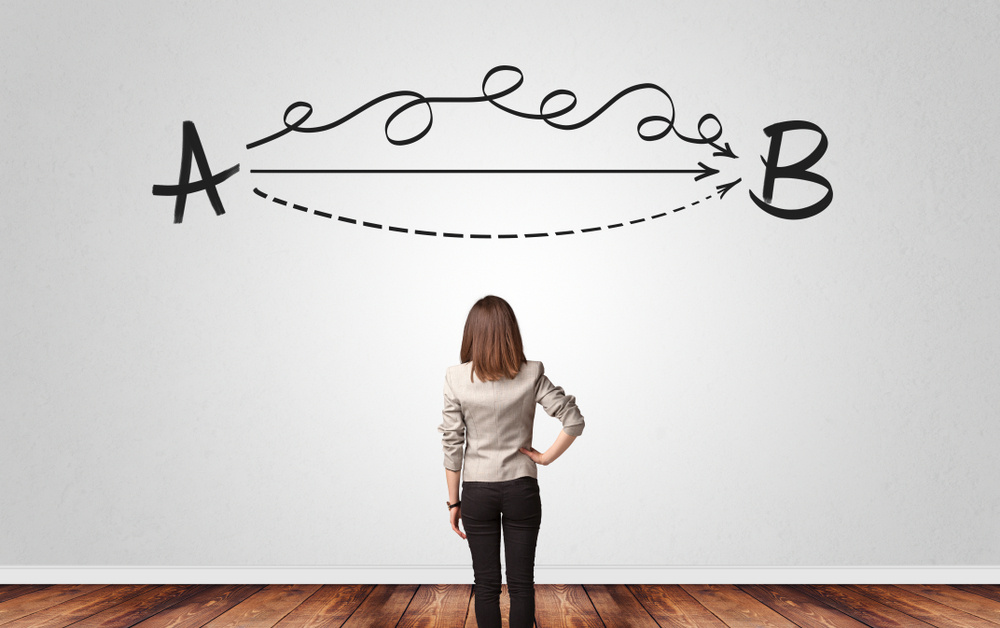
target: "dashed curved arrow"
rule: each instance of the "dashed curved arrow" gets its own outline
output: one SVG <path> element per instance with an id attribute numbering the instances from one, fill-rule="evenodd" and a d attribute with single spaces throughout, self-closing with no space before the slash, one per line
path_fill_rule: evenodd
<path id="1" fill-rule="evenodd" d="M 505 239 L 547 237 L 550 232 L 484 234 L 480 233 L 465 233 L 450 231 L 441 231 L 440 236 L 450 238 L 463 238 L 467 236 L 471 239 Z M 695 200 L 668 211 L 661 212 L 648 217 L 649 221 L 661 218 L 688 208 L 692 208 L 712 199 L 717 193 L 719 200 L 733 187 L 741 181 L 739 179 L 728 184 L 716 186 L 717 192 Z M 393 232 L 429 236 L 436 236 L 440 232 L 389 225 L 361 220 L 360 225 L 365 227 Z M 291 208 L 304 213 L 310 213 L 309 207 L 295 203 L 291 203 L 286 199 L 271 195 L 254 186 L 253 192 L 264 200 L 269 198 L 274 204 Z M 560 230 L 551 233 L 556 236 L 560 236 L 614 229 L 624 226 L 625 222 L 576 229 Z M 358 226 L 359 220 L 349 216 L 338 215 L 337 221 Z M 312 215 L 332 220 L 334 214 L 312 208 Z M 626 222 L 631 225 L 647 222 L 647 217 L 642 217 Z"/>

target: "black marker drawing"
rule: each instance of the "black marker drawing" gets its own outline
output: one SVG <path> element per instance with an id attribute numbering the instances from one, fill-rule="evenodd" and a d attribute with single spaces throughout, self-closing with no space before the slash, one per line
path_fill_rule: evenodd
<path id="1" fill-rule="evenodd" d="M 386 230 L 401 233 L 411 233 L 418 235 L 437 236 L 437 231 L 424 230 L 388 225 Z M 553 233 L 558 236 L 569 235 L 576 233 L 586 233 L 603 230 L 601 225 L 577 230 L 558 230 Z M 720 200 L 743 179 L 738 179 L 729 183 L 716 186 L 716 192 Z M 275 196 L 271 196 L 271 201 L 278 205 L 287 207 L 290 203 L 285 199 Z M 486 234 L 469 233 L 469 239 L 492 239 L 494 235 Z M 329 212 L 313 209 L 312 213 L 317 216 L 330 219 L 334 215 Z M 354 225 L 358 224 L 357 219 L 344 216 L 338 216 L 338 221 Z M 383 229 L 382 224 L 362 220 L 362 226 L 377 229 Z M 308 213 L 309 207 L 292 202 L 291 207 L 301 212 Z M 521 237 L 527 238 L 548 236 L 547 231 L 538 233 L 525 233 Z M 443 237 L 452 237 L 463 238 L 464 234 L 444 230 Z M 497 239 L 507 239 L 520 237 L 515 233 L 497 234 Z M 264 199 L 269 198 L 267 193 L 256 187 L 252 190 L 256 195 Z M 661 212 L 648 217 L 652 220 L 668 215 L 668 212 Z M 629 224 L 637 224 L 647 221 L 643 218 L 629 220 Z M 623 222 L 607 225 L 606 229 L 611 229 L 623 226 Z M 682 205 L 670 211 L 675 212 L 682 211 L 686 206 Z M 692 207 L 699 204 L 702 200 L 696 200 L 690 203 Z M 704 200 L 710 200 L 713 195 L 707 195 Z"/>
<path id="2" fill-rule="evenodd" d="M 412 233 L 416 235 L 437 236 L 437 231 L 415 229 L 411 231 L 408 227 L 386 226 L 388 231 L 403 233 Z M 533 232 L 519 235 L 515 233 L 497 234 L 496 239 L 547 237 L 549 232 Z M 720 199 L 734 186 L 740 181 L 736 179 L 733 183 L 717 186 L 717 192 Z M 271 201 L 278 205 L 287 207 L 290 203 L 285 199 L 271 195 Z M 441 231 L 442 237 L 464 238 L 465 234 L 449 231 Z M 312 213 L 317 216 L 329 219 L 334 218 L 332 213 L 314 209 Z M 471 239 L 492 239 L 494 235 L 471 233 L 467 235 Z M 362 226 L 377 229 L 383 229 L 382 224 L 361 220 Z M 359 220 L 344 216 L 338 216 L 338 221 L 350 224 L 357 225 Z M 602 230 L 601 226 L 578 229 L 578 233 L 587 233 Z M 291 207 L 301 212 L 309 213 L 309 207 L 293 203 Z M 558 236 L 575 234 L 576 230 L 568 229 L 553 232 Z M 255 187 L 253 192 L 261 198 L 268 199 L 267 193 Z M 612 229 L 622 227 L 624 223 L 609 224 L 602 229 Z M 645 217 L 628 221 L 630 225 L 647 221 Z M 668 215 L 667 211 L 650 216 L 650 219 L 656 219 Z M 682 205 L 670 211 L 675 212 L 682 211 L 686 206 Z M 701 199 L 690 202 L 690 206 L 695 206 L 702 202 Z M 703 200 L 710 200 L 713 195 L 707 195 Z"/>
<path id="3" fill-rule="evenodd" d="M 250 173 L 267 174 L 696 174 L 694 180 L 699 180 L 720 172 L 698 161 L 698 168 L 690 169 L 251 169 Z"/>
<path id="4" fill-rule="evenodd" d="M 183 121 L 182 160 L 179 178 L 177 186 L 165 185 L 154 185 L 151 194 L 161 196 L 176 196 L 174 219 L 175 224 L 181 223 L 188 194 L 205 190 L 217 215 L 221 215 L 225 212 L 216 186 L 234 175 L 240 169 L 238 164 L 218 174 L 212 173 L 195 127 L 192 121 Z M 200 181 L 190 182 L 191 161 L 192 153 L 197 161 L 199 170 L 202 177 Z"/>
<path id="5" fill-rule="evenodd" d="M 517 110 L 501 104 L 500 100 L 517 90 L 523 83 L 523 73 L 512 65 L 499 65 L 488 71 L 482 82 L 481 96 L 453 97 L 427 97 L 410 90 L 393 91 L 374 98 L 346 115 L 325 124 L 305 126 L 315 110 L 310 103 L 298 100 L 287 107 L 282 118 L 284 128 L 246 145 L 248 151 L 292 133 L 319 133 L 335 129 L 377 104 L 395 98 L 407 98 L 406 102 L 393 111 L 385 121 L 384 136 L 393 145 L 402 146 L 414 143 L 426 136 L 433 124 L 432 103 L 488 103 L 509 114 L 529 120 L 540 120 L 552 127 L 566 131 L 578 129 L 592 122 L 621 98 L 641 90 L 652 90 L 664 96 L 669 109 L 662 114 L 643 117 L 637 124 L 636 132 L 643 141 L 659 141 L 671 135 L 686 143 L 713 147 L 712 157 L 738 159 L 728 142 L 722 142 L 722 124 L 713 113 L 702 115 L 696 126 L 697 135 L 687 135 L 678 130 L 673 100 L 667 91 L 654 83 L 642 83 L 625 88 L 584 119 L 571 123 L 557 121 L 576 107 L 577 97 L 571 90 L 557 89 L 542 97 L 537 114 Z M 826 178 L 809 170 L 827 150 L 827 139 L 820 127 L 810 122 L 798 120 L 772 124 L 763 130 L 771 140 L 768 159 L 762 158 L 765 168 L 763 199 L 748 191 L 755 204 L 770 215 L 787 219 L 799 219 L 817 215 L 832 202 L 832 186 Z M 696 181 L 718 174 L 720 170 L 699 161 L 696 168 L 620 169 L 609 168 L 593 169 L 392 169 L 268 168 L 250 169 L 251 174 L 269 175 L 280 174 L 411 174 L 625 174 L 694 175 Z M 203 190 L 207 192 L 217 215 L 224 213 L 216 186 L 239 170 L 239 164 L 217 175 L 211 172 L 193 123 L 184 122 L 184 138 L 180 179 L 177 186 L 153 185 L 153 195 L 177 195 L 174 223 L 181 223 L 187 194 Z M 824 186 L 828 192 L 820 201 L 799 209 L 777 207 L 772 204 L 774 181 L 779 178 L 807 180 Z M 809 156 L 795 164 L 778 166 L 782 135 L 791 130 L 807 130 L 820 133 L 820 142 Z M 418 133 L 404 138 L 394 138 L 389 131 L 393 121 L 406 110 L 419 105 L 427 106 L 427 123 Z M 515 72 L 518 80 L 510 87 L 494 92 L 488 90 L 489 79 L 501 72 Z M 545 112 L 546 104 L 558 96 L 569 96 L 572 102 L 555 111 Z M 717 185 L 715 194 L 720 200 L 743 179 L 737 178 L 728 183 Z M 192 152 L 198 163 L 203 180 L 190 183 L 190 163 Z M 665 126 L 657 132 L 645 132 L 649 125 L 658 123 Z M 313 210 L 314 215 L 332 219 L 332 212 Z M 389 226 L 388 231 L 411 233 L 409 228 Z M 362 221 L 363 226 L 382 229 L 381 223 Z M 437 231 L 415 230 L 411 232 L 420 235 L 437 235 Z M 443 237 L 465 237 L 460 232 L 442 232 Z M 340 216 L 338 222 L 357 224 L 356 219 Z M 603 227 L 590 227 L 577 230 L 583 233 L 598 231 Z M 522 237 L 543 237 L 549 233 L 524 233 Z M 269 195 L 255 186 L 254 192 L 265 200 Z M 517 238 L 517 233 L 497 234 L 497 238 Z M 492 238 L 491 234 L 469 234 L 470 238 Z M 307 212 L 307 206 L 292 204 L 292 209 Z M 287 206 L 285 199 L 271 197 L 274 203 Z M 555 235 L 570 235 L 576 230 L 560 230 Z M 620 221 L 604 228 L 611 229 L 625 225 Z M 627 222 L 633 224 L 645 222 L 645 217 Z M 715 126 L 714 131 L 706 131 L 706 125 Z M 664 212 L 649 218 L 668 215 Z"/>
<path id="6" fill-rule="evenodd" d="M 645 141 L 655 141 L 663 138 L 673 131 L 682 141 L 698 144 L 708 144 L 717 150 L 712 155 L 736 158 L 727 142 L 724 147 L 715 144 L 722 136 L 722 124 L 714 114 L 705 114 L 697 125 L 698 138 L 682 135 L 674 126 L 675 107 L 669 93 L 661 87 L 652 83 L 644 83 L 625 88 L 587 118 L 573 124 L 561 124 L 552 120 L 566 114 L 576 107 L 577 101 L 576 95 L 570 90 L 560 89 L 552 91 L 541 100 L 538 114 L 519 111 L 500 104 L 498 100 L 517 90 L 523 84 L 523 74 L 518 68 L 508 65 L 499 65 L 487 72 L 482 83 L 482 96 L 462 97 L 425 97 L 416 92 L 406 90 L 391 92 L 375 98 L 348 114 L 328 124 L 312 127 L 301 126 L 313 113 L 313 105 L 303 101 L 294 102 L 286 110 L 283 117 L 284 129 L 247 145 L 248 150 L 274 140 L 290 132 L 313 133 L 323 132 L 337 127 L 371 107 L 386 100 L 399 97 L 409 97 L 414 98 L 396 109 L 385 121 L 385 137 L 393 145 L 406 145 L 418 141 L 430 131 L 433 123 L 433 111 L 430 104 L 435 102 L 462 103 L 489 102 L 503 111 L 525 119 L 541 120 L 553 127 L 564 130 L 578 129 L 589 124 L 621 98 L 635 91 L 651 89 L 664 95 L 669 105 L 669 115 L 654 115 L 643 118 L 637 123 L 637 134 Z M 408 109 L 422 104 L 427 105 L 428 118 L 426 126 L 414 136 L 403 139 L 394 139 L 388 132 L 393 120 Z M 503 71 L 515 72 L 519 78 L 513 86 L 492 94 L 487 91 L 487 84 L 492 76 Z M 570 96 L 573 102 L 555 112 L 545 113 L 545 106 L 552 99 L 559 96 Z M 643 127 L 653 123 L 661 123 L 667 126 L 658 133 L 644 134 Z M 710 120 L 719 126 L 715 134 L 705 135 L 702 127 Z M 301 114 L 293 121 L 289 121 L 289 115 L 301 108 Z"/>
<path id="7" fill-rule="evenodd" d="M 826 136 L 820 127 L 810 122 L 793 120 L 774 124 L 764 129 L 765 134 L 772 138 L 768 158 L 764 160 L 765 174 L 762 200 L 751 191 L 749 193 L 753 201 L 764 211 L 775 216 L 788 219 L 799 219 L 814 216 L 827 207 L 833 199 L 832 187 L 826 178 L 807 169 L 817 163 L 827 149 L 828 143 Z M 771 204 L 775 178 L 790 178 L 811 181 L 827 188 L 823 198 L 811 205 L 798 209 L 780 208 Z M 781 143 L 784 133 L 792 130 L 810 130 L 818 133 L 820 138 L 819 143 L 809 155 L 796 163 L 778 167 Z"/>

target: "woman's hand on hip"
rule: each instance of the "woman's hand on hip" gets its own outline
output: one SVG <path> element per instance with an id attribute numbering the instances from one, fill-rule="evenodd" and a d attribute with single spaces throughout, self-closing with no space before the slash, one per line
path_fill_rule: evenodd
<path id="1" fill-rule="evenodd" d="M 522 447 L 518 450 L 523 453 L 533 460 L 536 463 L 544 466 L 549 464 L 549 463 L 544 454 L 538 451 L 533 447 L 529 449 Z"/>
<path id="2" fill-rule="evenodd" d="M 457 506 L 454 508 L 450 508 L 449 515 L 452 529 L 463 539 L 467 539 L 466 534 L 461 531 L 458 527 L 458 522 L 460 521 L 461 513 L 461 506 Z"/>

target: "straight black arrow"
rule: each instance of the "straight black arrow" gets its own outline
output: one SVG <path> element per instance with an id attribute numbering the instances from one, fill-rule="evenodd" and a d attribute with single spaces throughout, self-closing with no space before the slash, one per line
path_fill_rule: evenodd
<path id="1" fill-rule="evenodd" d="M 696 181 L 720 172 L 698 161 L 699 169 L 251 169 L 250 173 L 263 174 L 696 174 Z"/>

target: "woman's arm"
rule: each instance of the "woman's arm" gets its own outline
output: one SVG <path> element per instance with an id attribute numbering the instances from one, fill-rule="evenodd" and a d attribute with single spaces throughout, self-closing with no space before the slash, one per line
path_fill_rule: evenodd
<path id="1" fill-rule="evenodd" d="M 459 498 L 459 490 L 460 472 L 445 468 L 446 478 L 449 494 L 449 504 L 453 504 L 457 502 Z M 466 534 L 458 527 L 461 519 L 461 505 L 449 509 L 449 519 L 451 527 L 461 538 L 466 539 Z"/>
<path id="2" fill-rule="evenodd" d="M 448 504 L 453 504 L 459 501 L 459 494 L 460 472 L 451 470 L 446 468 L 445 470 L 446 474 L 446 479 L 449 496 Z"/>
<path id="3" fill-rule="evenodd" d="M 562 387 L 554 385 L 545 374 L 543 363 L 539 362 L 538 378 L 535 384 L 535 402 L 542 405 L 546 413 L 560 420 L 563 430 L 568 436 L 580 436 L 585 428 L 585 421 L 576 403 L 574 395 L 567 395 Z"/>
<path id="4" fill-rule="evenodd" d="M 448 371 L 446 371 L 443 391 L 444 395 L 443 421 L 437 430 L 442 433 L 446 479 L 449 496 L 448 504 L 453 504 L 459 501 L 459 487 L 461 471 L 464 461 L 463 446 L 465 442 L 465 423 L 460 401 L 456 397 L 448 380 Z M 458 527 L 461 516 L 461 507 L 449 508 L 449 520 L 454 531 L 463 539 L 467 537 Z"/>
<path id="5" fill-rule="evenodd" d="M 535 462 L 542 465 L 548 465 L 559 457 L 575 440 L 576 436 L 569 435 L 564 431 L 560 430 L 555 442 L 546 452 L 542 453 L 533 448 L 529 450 L 522 447 L 518 450 L 527 455 Z"/>

